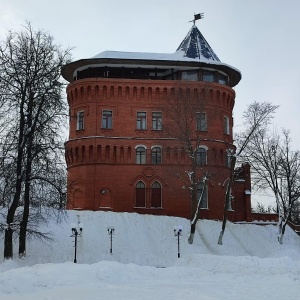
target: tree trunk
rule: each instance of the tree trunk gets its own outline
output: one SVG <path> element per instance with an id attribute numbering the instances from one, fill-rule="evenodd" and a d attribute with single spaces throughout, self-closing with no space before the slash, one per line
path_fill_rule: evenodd
<path id="1" fill-rule="evenodd" d="M 195 232 L 196 226 L 196 224 L 195 223 L 191 223 L 190 234 L 188 239 L 188 243 L 191 244 L 193 244 L 193 240 Z"/>
<path id="2" fill-rule="evenodd" d="M 233 180 L 234 172 L 236 161 L 236 155 L 232 156 L 231 161 L 230 175 L 226 191 L 226 195 L 225 199 L 224 210 L 223 216 L 222 229 L 219 236 L 218 242 L 219 246 L 223 244 L 222 240 L 224 235 L 227 221 L 227 212 L 229 207 L 230 197 L 231 188 Z"/>
<path id="3" fill-rule="evenodd" d="M 27 119 L 27 127 L 31 129 L 27 137 L 28 142 L 26 147 L 27 151 L 26 164 L 25 181 L 24 202 L 24 206 L 22 220 L 20 224 L 19 241 L 19 258 L 26 257 L 26 238 L 28 221 L 29 217 L 30 203 L 30 183 L 32 167 L 32 152 L 34 133 L 33 135 L 34 129 L 33 131 L 34 126 L 32 126 L 32 114 L 33 100 L 33 96 L 34 95 L 30 94 L 29 100 Z"/>
<path id="4" fill-rule="evenodd" d="M 13 257 L 13 231 L 10 227 L 5 230 L 4 249 L 4 258 L 7 259 L 12 259 Z"/>
<path id="5" fill-rule="evenodd" d="M 24 197 L 24 204 L 23 215 L 22 220 L 20 224 L 19 241 L 19 258 L 25 257 L 26 255 L 26 240 L 27 228 L 29 216 L 29 210 L 30 200 L 29 202 L 30 196 L 30 182 L 28 176 L 29 178 L 30 171 L 26 176 L 25 190 Z"/>

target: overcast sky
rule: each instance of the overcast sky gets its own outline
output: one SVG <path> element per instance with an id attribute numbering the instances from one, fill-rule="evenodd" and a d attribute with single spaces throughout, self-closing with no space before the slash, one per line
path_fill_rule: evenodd
<path id="1" fill-rule="evenodd" d="M 236 127 L 242 125 L 241 116 L 247 105 L 254 101 L 269 101 L 279 106 L 273 126 L 279 130 L 283 127 L 290 129 L 294 148 L 300 150 L 300 136 L 299 132 L 300 116 L 300 84 L 300 16 L 300 0 L 211 0 L 207 1 L 193 0 L 152 0 L 148 1 L 136 0 L 53 0 L 49 1 L 33 0 L 0 0 L 0 39 L 3 39 L 8 30 L 19 30 L 26 20 L 30 21 L 33 28 L 46 30 L 54 37 L 55 41 L 65 47 L 75 47 L 72 52 L 74 60 L 91 57 L 105 50 L 145 52 L 173 53 L 177 48 L 191 27 L 194 13 L 204 13 L 204 19 L 196 22 L 197 26 L 222 62 L 238 68 L 242 73 L 242 79 L 236 88 L 236 101 L 234 113 Z"/>

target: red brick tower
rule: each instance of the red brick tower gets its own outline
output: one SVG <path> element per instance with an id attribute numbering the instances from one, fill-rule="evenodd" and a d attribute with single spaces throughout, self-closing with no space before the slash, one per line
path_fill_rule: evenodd
<path id="1" fill-rule="evenodd" d="M 62 71 L 63 77 L 70 82 L 67 88 L 67 93 L 70 110 L 70 130 L 69 139 L 66 145 L 66 158 L 68 170 L 68 209 L 103 210 L 110 210 L 118 212 L 133 212 L 190 217 L 189 195 L 182 187 L 182 181 L 175 176 L 173 170 L 189 168 L 189 159 L 178 141 L 168 138 L 161 124 L 170 121 L 164 109 L 170 96 L 178 86 L 188 92 L 203 96 L 207 101 L 204 109 L 199 115 L 194 129 L 202 132 L 203 142 L 200 146 L 202 163 L 214 174 L 208 185 L 207 198 L 202 205 L 201 217 L 211 219 L 222 219 L 225 193 L 224 181 L 230 175 L 226 155 L 228 149 L 233 149 L 232 127 L 233 123 L 232 112 L 234 105 L 235 93 L 232 88 L 240 81 L 241 75 L 238 70 L 221 62 L 195 25 L 191 29 L 174 54 L 135 53 L 108 51 L 103 52 L 90 59 L 83 59 L 67 64 Z M 235 197 L 232 206 L 231 219 L 245 219 L 246 196 L 239 182 L 239 197 Z"/>

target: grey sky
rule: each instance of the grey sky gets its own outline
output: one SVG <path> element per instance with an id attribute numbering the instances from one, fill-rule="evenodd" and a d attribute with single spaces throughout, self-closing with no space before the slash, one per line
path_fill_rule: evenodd
<path id="1" fill-rule="evenodd" d="M 300 81 L 300 19 L 299 15 L 300 7 L 300 0 L 212 0 L 208 1 L 190 0 L 153 0 L 149 1 L 133 0 L 54 0 L 50 1 L 32 0 L 0 0 L 0 39 L 3 39 L 7 30 L 19 30 L 26 20 L 30 21 L 33 27 L 49 31 L 56 41 L 65 47 L 77 47 L 72 51 L 74 60 L 91 57 L 105 50 L 171 53 L 175 51 L 193 24 L 187 22 L 193 19 L 193 13 L 204 12 L 205 17 L 196 24 L 221 61 L 237 68 L 242 72 L 242 80 L 235 89 L 237 94 L 234 112 L 235 124 L 238 129 L 241 125 L 241 115 L 247 105 L 254 101 L 269 101 L 280 106 L 274 121 L 277 131 L 282 127 L 290 129 L 293 141 L 292 145 L 294 149 L 300 149 L 299 121 L 300 113 L 299 85 Z"/>

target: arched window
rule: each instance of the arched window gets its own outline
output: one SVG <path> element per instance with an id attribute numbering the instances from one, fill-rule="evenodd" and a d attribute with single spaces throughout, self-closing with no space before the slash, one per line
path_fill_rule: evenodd
<path id="1" fill-rule="evenodd" d="M 154 208 L 158 208 L 162 207 L 161 190 L 161 186 L 159 182 L 156 181 L 152 184 L 151 189 L 151 207 Z"/>
<path id="2" fill-rule="evenodd" d="M 161 147 L 156 146 L 152 148 L 151 153 L 151 160 L 152 164 L 161 164 L 162 162 L 162 152 Z"/>
<path id="3" fill-rule="evenodd" d="M 140 146 L 136 148 L 136 164 L 145 164 L 146 162 L 146 148 L 141 146 Z"/>
<path id="4" fill-rule="evenodd" d="M 196 163 L 199 165 L 206 165 L 207 163 L 207 150 L 204 148 L 198 148 L 196 152 Z"/>
<path id="5" fill-rule="evenodd" d="M 204 183 L 200 182 L 197 188 L 197 199 L 198 201 L 201 196 L 202 198 L 200 204 L 200 208 L 205 209 L 209 208 L 208 207 L 208 202 L 207 191 L 207 187 L 206 187 L 203 192 Z"/>
<path id="6" fill-rule="evenodd" d="M 141 181 L 139 181 L 136 185 L 136 190 L 135 194 L 136 196 L 135 203 L 135 207 L 145 207 L 146 205 L 146 200 L 145 202 L 146 193 L 145 184 Z"/>

